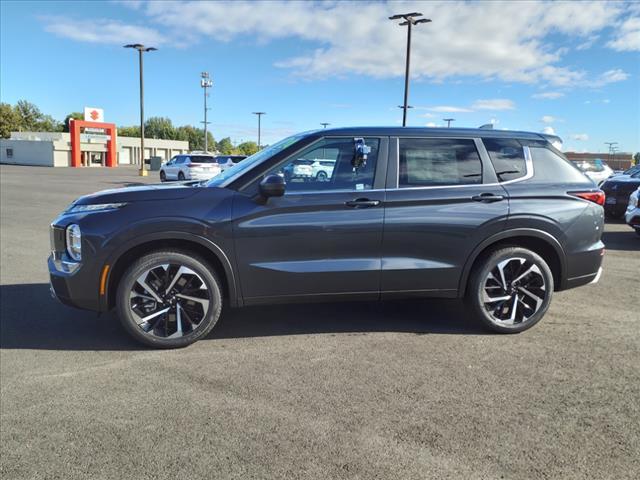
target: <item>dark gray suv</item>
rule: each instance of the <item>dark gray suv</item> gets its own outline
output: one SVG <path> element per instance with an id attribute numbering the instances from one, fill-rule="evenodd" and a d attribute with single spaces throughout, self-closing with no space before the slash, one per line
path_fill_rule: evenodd
<path id="1" fill-rule="evenodd" d="M 183 347 L 205 336 L 213 329 L 224 305 L 234 307 L 267 303 L 351 299 L 381 300 L 400 297 L 466 297 L 470 309 L 482 324 L 497 332 L 521 332 L 538 322 L 548 309 L 553 292 L 598 281 L 601 270 L 604 194 L 540 134 L 470 129 L 378 128 L 367 127 L 313 131 L 289 137 L 238 163 L 207 183 L 191 182 L 134 187 L 100 192 L 77 199 L 51 226 L 52 254 L 49 259 L 52 293 L 67 305 L 103 312 L 115 307 L 126 330 L 139 340 L 154 347 Z M 331 164 L 326 175 L 286 175 L 301 164 Z"/>

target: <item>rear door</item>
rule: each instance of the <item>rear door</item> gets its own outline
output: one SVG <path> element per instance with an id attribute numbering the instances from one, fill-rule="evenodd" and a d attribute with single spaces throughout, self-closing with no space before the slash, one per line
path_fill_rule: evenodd
<path id="1" fill-rule="evenodd" d="M 414 292 L 419 295 L 456 296 L 462 271 L 469 254 L 483 239 L 502 230 L 509 212 L 508 200 L 504 189 L 497 183 L 495 174 L 480 138 L 428 138 L 404 137 L 391 139 L 382 253 L 381 290 L 385 298 L 401 292 Z"/>
<path id="2" fill-rule="evenodd" d="M 234 236 L 241 288 L 245 302 L 254 303 L 276 298 L 319 298 L 323 296 L 378 298 L 380 282 L 380 253 L 384 212 L 384 187 L 386 172 L 387 138 L 365 138 L 366 144 L 372 148 L 365 166 L 354 171 L 351 161 L 354 154 L 354 139 L 346 137 L 329 137 L 320 140 L 276 165 L 266 174 L 278 174 L 288 179 L 285 196 L 258 201 L 250 188 L 235 197 L 233 211 Z M 320 180 L 293 169 L 309 158 L 333 158 L 336 165 L 329 178 Z"/>

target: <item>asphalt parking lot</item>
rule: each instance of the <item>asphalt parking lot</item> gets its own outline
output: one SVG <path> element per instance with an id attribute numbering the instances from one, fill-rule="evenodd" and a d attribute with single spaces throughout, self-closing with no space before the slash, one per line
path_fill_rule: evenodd
<path id="1" fill-rule="evenodd" d="M 208 338 L 180 351 L 153 351 L 137 345 L 125 334 L 113 314 L 98 316 L 59 305 L 49 297 L 46 259 L 49 249 L 48 225 L 77 196 L 97 190 L 157 180 L 155 175 L 141 180 L 133 169 L 56 169 L 2 165 L 0 169 L 1 224 L 0 330 L 0 476 L 5 479 L 317 478 L 400 479 L 437 478 L 638 478 L 640 474 L 640 238 L 623 223 L 607 223 L 605 271 L 599 284 L 557 294 L 546 318 L 529 332 L 510 336 L 487 334 L 466 317 L 463 309 L 454 301 L 419 301 L 282 306 L 229 310 Z"/>

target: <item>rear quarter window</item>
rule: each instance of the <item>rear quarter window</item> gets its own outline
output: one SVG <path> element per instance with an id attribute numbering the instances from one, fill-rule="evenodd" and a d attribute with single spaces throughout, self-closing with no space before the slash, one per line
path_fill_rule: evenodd
<path id="1" fill-rule="evenodd" d="M 502 139 L 484 138 L 483 142 L 496 172 L 499 181 L 504 182 L 524 177 L 527 173 L 523 147 L 516 139 Z"/>
<path id="2" fill-rule="evenodd" d="M 545 147 L 531 146 L 530 150 L 533 162 L 534 172 L 534 177 L 536 180 L 556 183 L 580 183 L 591 182 L 589 178 L 574 165 L 560 156 L 550 149 Z"/>

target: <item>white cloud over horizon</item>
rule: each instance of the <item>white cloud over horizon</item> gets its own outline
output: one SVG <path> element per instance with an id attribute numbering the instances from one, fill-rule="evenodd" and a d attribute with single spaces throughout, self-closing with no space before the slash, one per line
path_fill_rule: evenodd
<path id="1" fill-rule="evenodd" d="M 489 2 L 465 3 L 441 1 L 425 3 L 407 2 L 375 3 L 345 2 L 238 2 L 136 2 L 128 6 L 144 19 L 144 26 L 103 19 L 98 20 L 100 27 L 88 32 L 82 27 L 88 20 L 51 17 L 43 20 L 47 31 L 72 40 L 108 44 L 143 42 L 185 47 L 207 38 L 224 42 L 252 39 L 259 43 L 289 39 L 297 39 L 314 45 L 301 44 L 302 53 L 277 60 L 275 65 L 308 80 L 354 74 L 377 78 L 401 77 L 404 73 L 405 30 L 386 17 L 403 10 L 421 11 L 434 22 L 414 28 L 412 51 L 412 77 L 437 82 L 453 78 L 475 78 L 532 84 L 537 83 L 560 86 L 600 87 L 607 84 L 626 80 L 630 76 L 618 67 L 599 73 L 573 68 L 563 62 L 568 50 L 555 47 L 550 37 L 559 34 L 587 42 L 601 31 L 617 22 L 621 25 L 618 33 L 605 44 L 615 50 L 636 49 L 635 40 L 640 16 L 630 16 L 623 4 L 599 2 Z"/>

